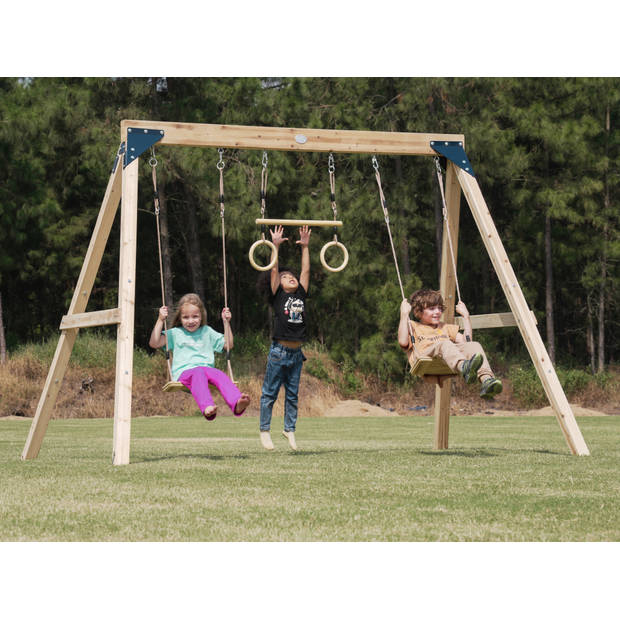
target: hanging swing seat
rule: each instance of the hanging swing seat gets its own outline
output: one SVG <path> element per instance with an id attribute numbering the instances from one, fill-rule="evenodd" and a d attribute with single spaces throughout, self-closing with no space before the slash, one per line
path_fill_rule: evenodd
<path id="1" fill-rule="evenodd" d="M 180 382 L 176 381 L 169 381 L 163 386 L 162 391 L 166 392 L 185 391 L 189 393 L 191 391 L 187 387 Z"/>
<path id="2" fill-rule="evenodd" d="M 453 370 L 440 358 L 421 357 L 417 359 L 411 369 L 411 374 L 418 376 L 432 375 L 433 376 L 454 376 L 458 374 Z"/>

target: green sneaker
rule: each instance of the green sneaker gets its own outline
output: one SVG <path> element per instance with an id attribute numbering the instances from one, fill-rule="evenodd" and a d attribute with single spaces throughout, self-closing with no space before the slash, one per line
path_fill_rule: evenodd
<path id="1" fill-rule="evenodd" d="M 475 382 L 477 378 L 477 371 L 481 366 L 483 362 L 483 356 L 479 353 L 475 353 L 469 360 L 465 360 L 463 363 L 460 371 L 463 378 L 467 384 L 471 384 Z"/>
<path id="2" fill-rule="evenodd" d="M 494 377 L 487 377 L 482 384 L 480 393 L 480 397 L 488 399 L 502 392 L 503 387 L 502 382 L 498 379 Z"/>

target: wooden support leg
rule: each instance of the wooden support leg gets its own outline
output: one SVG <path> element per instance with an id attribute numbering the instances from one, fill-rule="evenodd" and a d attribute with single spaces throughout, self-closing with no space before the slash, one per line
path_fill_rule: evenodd
<path id="1" fill-rule="evenodd" d="M 119 282 L 119 300 L 120 320 L 117 333 L 117 343 L 113 448 L 113 465 L 129 464 L 133 360 L 134 332 L 135 283 L 137 236 L 138 167 L 138 159 L 127 166 L 123 172 L 121 215 Z"/>
<path id="2" fill-rule="evenodd" d="M 83 312 L 87 305 L 110 231 L 116 214 L 121 194 L 121 170 L 119 165 L 110 178 L 76 287 L 69 310 L 69 315 Z M 64 330 L 60 336 L 55 353 L 37 408 L 22 455 L 22 459 L 34 459 L 38 455 L 62 382 L 79 329 Z"/>
<path id="3" fill-rule="evenodd" d="M 458 260 L 458 238 L 460 215 L 460 206 L 461 190 L 455 172 L 455 166 L 450 162 L 447 169 L 445 195 L 446 199 L 447 215 L 450 227 L 449 232 L 444 218 L 442 245 L 442 260 L 441 265 L 440 288 L 446 307 L 443 317 L 444 322 L 450 323 L 454 321 L 456 277 L 450 250 L 449 239 L 453 240 L 454 262 Z M 452 379 L 445 379 L 442 387 L 437 386 L 435 392 L 435 402 L 434 449 L 441 450 L 448 448 L 450 406 Z"/>
<path id="4" fill-rule="evenodd" d="M 435 391 L 434 428 L 434 442 L 433 446 L 435 450 L 444 450 L 448 449 L 450 409 L 451 393 L 452 379 L 444 378 L 442 387 L 436 386 Z"/>
<path id="5" fill-rule="evenodd" d="M 461 169 L 457 169 L 458 178 L 502 287 L 515 318 L 527 348 L 571 452 L 577 455 L 589 455 L 589 450 L 584 440 L 539 333 L 531 313 L 498 234 L 476 179 Z"/>

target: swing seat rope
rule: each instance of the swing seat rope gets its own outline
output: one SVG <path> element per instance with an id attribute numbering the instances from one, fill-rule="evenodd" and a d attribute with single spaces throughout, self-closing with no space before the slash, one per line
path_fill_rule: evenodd
<path id="1" fill-rule="evenodd" d="M 414 330 L 411 319 L 407 323 L 411 343 L 414 350 L 414 362 L 410 369 L 411 374 L 418 376 L 431 375 L 455 375 L 456 373 L 440 358 L 431 358 L 421 355 L 416 345 Z M 376 156 L 372 156 L 372 162 L 379 193 L 381 207 L 383 212 L 391 248 L 393 258 L 401 294 L 402 300 L 406 299 L 400 273 L 398 261 L 392 236 L 390 227 L 389 214 L 382 185 L 378 162 Z"/>

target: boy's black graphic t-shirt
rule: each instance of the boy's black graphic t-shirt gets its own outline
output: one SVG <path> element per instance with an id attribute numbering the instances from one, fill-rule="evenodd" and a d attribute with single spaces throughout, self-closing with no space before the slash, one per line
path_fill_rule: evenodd
<path id="1" fill-rule="evenodd" d="M 300 284 L 295 292 L 286 293 L 280 285 L 272 299 L 272 305 L 274 312 L 274 319 L 273 340 L 306 341 L 305 304 L 307 293 L 301 284 Z"/>

